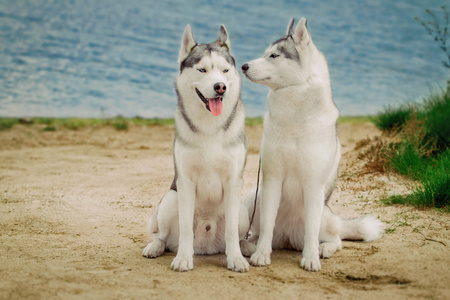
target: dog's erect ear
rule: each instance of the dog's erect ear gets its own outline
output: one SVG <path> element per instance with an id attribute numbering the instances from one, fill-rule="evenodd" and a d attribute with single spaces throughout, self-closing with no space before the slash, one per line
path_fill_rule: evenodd
<path id="1" fill-rule="evenodd" d="M 216 43 L 222 47 L 225 47 L 229 52 L 230 48 L 230 40 L 229 40 L 227 31 L 224 25 L 221 25 L 219 35 L 217 39 Z"/>
<path id="2" fill-rule="evenodd" d="M 194 39 L 190 25 L 187 25 L 183 34 L 180 51 L 179 54 L 178 63 L 180 63 L 184 61 L 190 53 L 191 51 L 197 44 Z"/>
<path id="3" fill-rule="evenodd" d="M 309 32 L 307 28 L 307 22 L 306 18 L 302 18 L 297 25 L 292 36 L 296 45 L 300 46 L 300 50 L 305 50 L 306 46 L 310 43 L 311 39 Z"/>
<path id="4" fill-rule="evenodd" d="M 294 26 L 295 20 L 293 17 L 289 22 L 286 33 L 286 36 L 293 36 L 294 32 Z"/>

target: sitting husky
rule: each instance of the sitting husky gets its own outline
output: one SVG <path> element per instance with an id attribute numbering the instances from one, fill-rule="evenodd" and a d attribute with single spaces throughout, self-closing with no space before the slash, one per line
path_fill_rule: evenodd
<path id="1" fill-rule="evenodd" d="M 240 99 L 240 77 L 235 67 L 235 61 L 230 52 L 230 44 L 225 26 L 221 26 L 217 41 L 210 44 L 196 44 L 190 26 L 187 25 L 183 35 L 179 57 L 180 69 L 176 82 L 178 101 L 175 118 L 175 139 L 173 148 L 175 169 L 175 177 L 169 191 L 162 199 L 149 221 L 149 231 L 154 234 L 153 242 L 149 243 L 143 251 L 143 256 L 153 258 L 159 256 L 166 250 L 178 252 L 171 265 L 172 270 L 185 271 L 193 269 L 193 254 L 207 254 L 226 253 L 228 269 L 240 272 L 249 271 L 249 264 L 241 253 L 240 240 L 242 240 L 244 254 L 248 256 L 255 250 L 255 246 L 242 239 L 249 228 L 248 213 L 240 198 L 243 183 L 242 176 L 246 160 L 247 144 L 245 133 L 245 114 L 243 105 Z"/>
<path id="2" fill-rule="evenodd" d="M 366 216 L 349 220 L 343 220 L 333 214 L 327 204 L 335 184 L 341 153 L 340 143 L 338 139 L 336 125 L 338 113 L 332 98 L 328 68 L 324 56 L 315 46 L 308 31 L 305 18 L 302 18 L 294 30 L 294 18 L 288 25 L 286 36 L 273 43 L 266 51 L 264 57 L 248 62 L 242 66 L 243 72 L 250 81 L 266 85 L 271 89 L 268 96 L 268 112 L 265 116 L 261 155 L 262 185 L 257 200 L 261 204 L 257 206 L 252 226 L 252 241 L 258 240 L 256 251 L 251 257 L 250 262 L 256 266 L 270 265 L 270 256 L 272 249 L 291 248 L 302 251 L 301 267 L 310 271 L 319 271 L 321 266 L 319 257 L 328 258 L 337 250 L 342 248 L 341 239 L 370 241 L 380 238 L 384 225 L 374 217 Z M 255 190 L 247 197 L 246 206 L 251 215 L 254 207 Z"/>

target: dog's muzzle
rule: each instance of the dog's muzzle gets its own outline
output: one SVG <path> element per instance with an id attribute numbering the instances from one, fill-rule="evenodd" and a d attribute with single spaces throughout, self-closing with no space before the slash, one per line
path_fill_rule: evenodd
<path id="1" fill-rule="evenodd" d="M 223 98 L 224 97 L 220 96 L 213 98 L 208 98 L 204 97 L 202 93 L 196 88 L 195 89 L 197 94 L 201 100 L 205 105 L 206 109 L 211 112 L 214 116 L 218 116 L 221 114 L 223 107 L 222 100 L 223 102 Z M 221 90 L 223 90 L 222 94 L 225 93 L 226 88 L 224 84 L 223 87 L 220 87 Z"/>

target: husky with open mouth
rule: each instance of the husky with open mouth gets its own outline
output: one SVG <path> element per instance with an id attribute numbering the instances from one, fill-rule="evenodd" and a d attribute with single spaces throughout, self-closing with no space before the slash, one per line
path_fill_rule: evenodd
<path id="1" fill-rule="evenodd" d="M 242 66 L 242 71 L 250 81 L 266 85 L 271 89 L 268 96 L 268 112 L 264 120 L 264 128 L 261 155 L 262 185 L 258 195 L 255 216 L 252 222 L 252 241 L 258 241 L 256 251 L 249 260 L 253 265 L 260 266 L 270 264 L 270 256 L 272 249 L 289 248 L 302 251 L 301 267 L 310 271 L 317 271 L 321 269 L 320 257 L 327 258 L 342 247 L 341 239 L 371 241 L 379 238 L 383 231 L 383 223 L 371 215 L 353 219 L 343 220 L 332 213 L 328 205 L 337 177 L 337 172 L 341 154 L 341 149 L 336 127 L 338 112 L 332 98 L 328 68 L 324 55 L 315 46 L 306 25 L 306 19 L 302 18 L 294 29 L 294 18 L 289 23 L 286 35 L 271 45 L 263 57 L 249 62 Z M 247 209 L 251 212 L 254 208 L 255 190 L 249 193 L 246 203 Z"/>
<path id="2" fill-rule="evenodd" d="M 149 221 L 149 232 L 154 234 L 153 241 L 147 245 L 143 251 L 143 256 L 153 258 L 160 256 L 166 250 L 178 252 L 171 265 L 172 270 L 185 271 L 193 269 L 193 254 L 207 254 L 226 253 L 228 269 L 240 272 L 249 271 L 249 264 L 242 253 L 248 256 L 255 250 L 255 246 L 243 239 L 249 227 L 248 213 L 240 198 L 243 183 L 242 176 L 246 160 L 247 144 L 245 132 L 245 112 L 240 97 L 240 77 L 235 67 L 235 61 L 230 52 L 230 43 L 226 29 L 222 24 L 217 41 L 209 44 L 199 44 L 195 42 L 190 26 L 187 25 L 183 34 L 179 56 L 180 70 L 176 80 L 176 88 L 178 100 L 175 117 L 175 138 L 173 151 L 175 168 L 175 177 L 169 191 L 162 199 Z"/>

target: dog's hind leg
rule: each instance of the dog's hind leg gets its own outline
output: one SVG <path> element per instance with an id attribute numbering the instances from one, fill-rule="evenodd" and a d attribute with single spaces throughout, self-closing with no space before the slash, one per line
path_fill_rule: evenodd
<path id="1" fill-rule="evenodd" d="M 153 241 L 144 248 L 142 255 L 149 258 L 155 258 L 163 254 L 166 247 L 166 243 L 170 234 L 176 234 L 179 232 L 175 230 L 178 226 L 178 217 L 177 194 L 174 190 L 170 190 L 164 197 L 154 213 L 151 217 L 149 223 L 149 231 L 154 234 Z M 176 247 L 177 246 L 172 244 L 170 248 Z"/>
<path id="2" fill-rule="evenodd" d="M 245 239 L 245 235 L 247 234 L 250 223 L 249 220 L 249 214 L 246 207 L 245 207 L 243 203 L 241 203 L 239 218 L 239 235 L 240 243 L 239 241 L 241 251 L 243 255 L 249 257 L 255 252 L 256 248 L 255 244 L 254 244 L 249 241 Z"/>
<path id="3" fill-rule="evenodd" d="M 261 190 L 260 186 L 259 189 L 256 202 L 255 200 L 256 186 L 249 192 L 245 201 L 245 205 L 248 215 L 250 226 L 250 232 L 251 234 L 249 238 L 249 242 L 256 244 L 258 240 L 260 231 L 260 212 Z"/>
<path id="4" fill-rule="evenodd" d="M 338 250 L 342 250 L 342 243 L 339 234 L 341 231 L 342 224 L 342 220 L 337 216 L 333 214 L 327 205 L 326 205 L 323 210 L 319 238 L 320 242 L 319 249 L 319 254 L 321 258 L 329 258 Z"/>

